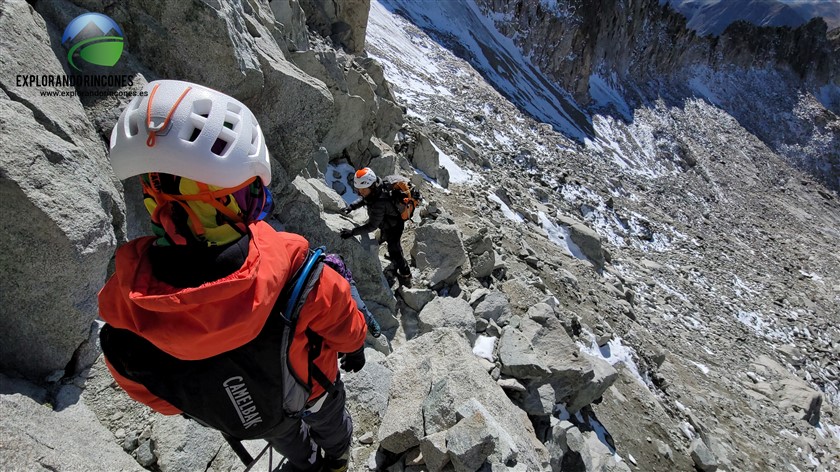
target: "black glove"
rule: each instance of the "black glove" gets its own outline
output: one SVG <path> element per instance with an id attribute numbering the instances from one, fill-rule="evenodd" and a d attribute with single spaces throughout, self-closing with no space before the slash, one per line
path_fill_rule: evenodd
<path id="1" fill-rule="evenodd" d="M 344 354 L 340 362 L 340 367 L 347 372 L 359 372 L 364 366 L 366 361 L 364 351 L 364 345 L 361 348 L 351 353 Z"/>
<path id="2" fill-rule="evenodd" d="M 348 215 L 354 210 L 350 207 L 348 206 L 341 209 L 340 212 L 345 215 Z"/>
<path id="3" fill-rule="evenodd" d="M 340 237 L 343 239 L 347 239 L 353 237 L 353 235 L 352 230 L 344 228 L 346 229 L 340 229 Z"/>

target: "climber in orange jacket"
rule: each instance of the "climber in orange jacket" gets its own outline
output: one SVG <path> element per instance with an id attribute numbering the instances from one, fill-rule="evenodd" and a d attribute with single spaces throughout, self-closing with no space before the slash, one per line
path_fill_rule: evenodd
<path id="1" fill-rule="evenodd" d="M 348 281 L 325 265 L 301 308 L 296 322 L 290 323 L 283 312 L 284 287 L 307 259 L 308 241 L 298 235 L 276 231 L 261 219 L 271 212 L 270 163 L 264 137 L 253 114 L 245 105 L 213 89 L 178 81 L 164 80 L 147 84 L 148 96 L 135 98 L 122 113 L 111 135 L 110 156 L 115 173 L 122 179 L 139 175 L 155 235 L 134 240 L 117 249 L 115 272 L 99 294 L 100 317 L 106 322 L 99 336 L 108 367 L 119 384 L 132 398 L 164 414 L 183 413 L 236 439 L 264 438 L 298 470 L 346 470 L 353 422 L 346 410 L 344 386 L 339 377 L 339 353 L 343 370 L 358 371 L 363 367 L 366 324 L 353 299 Z M 291 332 L 286 365 L 283 339 L 286 326 Z"/>

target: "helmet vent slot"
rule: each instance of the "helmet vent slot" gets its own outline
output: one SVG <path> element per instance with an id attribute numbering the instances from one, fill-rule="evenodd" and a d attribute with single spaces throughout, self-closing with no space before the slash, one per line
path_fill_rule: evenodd
<path id="1" fill-rule="evenodd" d="M 231 148 L 232 144 L 236 141 L 236 135 L 234 131 L 225 127 L 221 130 L 212 147 L 210 151 L 217 155 L 221 156 L 227 153 L 227 151 Z"/>
<path id="2" fill-rule="evenodd" d="M 221 156 L 223 155 L 229 143 L 222 139 L 221 138 L 217 138 L 212 147 L 211 150 L 214 154 Z"/>
<path id="3" fill-rule="evenodd" d="M 224 127 L 231 130 L 239 130 L 239 125 L 241 121 L 241 117 L 237 114 L 231 113 L 233 112 L 228 111 L 225 116 L 224 123 Z"/>
<path id="4" fill-rule="evenodd" d="M 258 126 L 252 126 L 251 131 L 251 135 L 249 156 L 255 156 L 259 152 L 260 146 L 260 130 Z"/>
<path id="5" fill-rule="evenodd" d="M 199 99 L 192 102 L 192 112 L 205 118 L 208 117 L 212 109 L 212 100 L 208 99 Z"/>
<path id="6" fill-rule="evenodd" d="M 138 114 L 134 113 L 129 115 L 128 122 L 128 136 L 132 137 L 137 135 L 139 132 L 139 128 L 138 121 L 140 118 Z"/>

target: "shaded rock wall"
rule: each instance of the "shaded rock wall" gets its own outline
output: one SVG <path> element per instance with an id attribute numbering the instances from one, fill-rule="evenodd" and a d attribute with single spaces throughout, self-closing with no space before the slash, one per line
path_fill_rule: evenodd
<path id="1" fill-rule="evenodd" d="M 3 237 L 0 243 L 0 341 L 0 368 L 36 378 L 66 367 L 78 346 L 88 338 L 91 324 L 97 314 L 96 294 L 104 283 L 109 261 L 119 239 L 125 237 L 125 210 L 120 185 L 112 175 L 103 144 L 79 100 L 40 96 L 37 88 L 24 86 L 16 80 L 14 73 L 31 74 L 62 74 L 64 70 L 52 51 L 44 20 L 24 1 L 9 1 L 0 6 L 0 54 L 3 66 L 9 73 L 0 78 L 0 154 L 0 192 L 7 209 L 0 222 Z"/>

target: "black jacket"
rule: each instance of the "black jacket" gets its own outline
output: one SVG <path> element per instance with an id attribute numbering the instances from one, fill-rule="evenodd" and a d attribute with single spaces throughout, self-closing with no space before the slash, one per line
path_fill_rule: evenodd
<path id="1" fill-rule="evenodd" d="M 354 210 L 367 205 L 369 218 L 367 223 L 352 230 L 352 235 L 358 235 L 371 232 L 377 229 L 384 231 L 404 227 L 404 222 L 399 209 L 395 200 L 392 198 L 388 189 L 384 189 L 380 180 L 374 187 L 371 193 L 366 197 L 361 198 L 349 205 L 350 209 Z"/>

